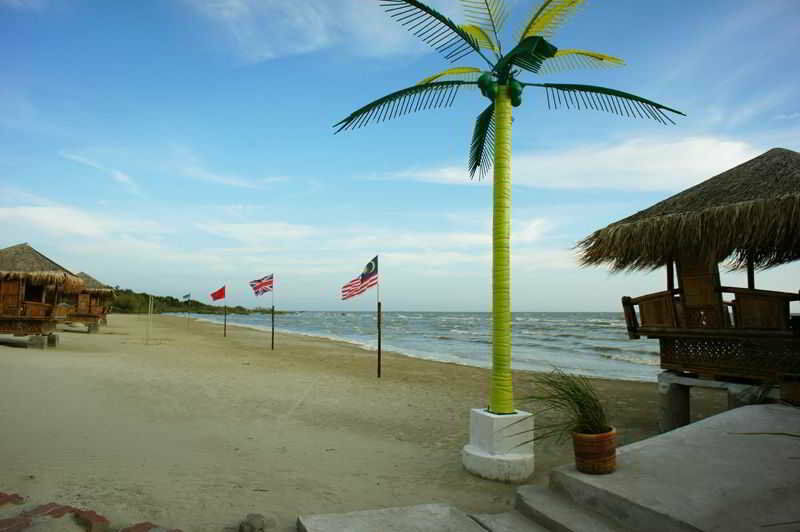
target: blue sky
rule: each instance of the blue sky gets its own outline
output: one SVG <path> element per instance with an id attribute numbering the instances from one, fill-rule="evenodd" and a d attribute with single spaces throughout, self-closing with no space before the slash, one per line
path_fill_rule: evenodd
<path id="1" fill-rule="evenodd" d="M 386 310 L 489 310 L 491 183 L 470 181 L 465 168 L 474 119 L 487 104 L 478 91 L 462 90 L 451 109 L 428 111 L 335 136 L 331 125 L 366 103 L 450 66 L 387 16 L 374 0 L 172 0 L 131 2 L 99 0 L 0 0 L 0 227 L 0 247 L 26 241 L 72 270 L 87 272 L 109 284 L 178 296 L 190 291 L 197 300 L 227 282 L 230 304 L 270 304 L 253 296 L 246 282 L 274 271 L 279 308 L 361 310 L 374 308 L 373 294 L 340 303 L 337 291 L 377 253 L 381 258 L 381 294 Z M 685 112 L 674 127 L 592 111 L 547 110 L 544 94 L 528 88 L 513 125 L 513 309 L 519 311 L 619 310 L 619 297 L 663 289 L 663 273 L 610 275 L 604 268 L 579 269 L 571 248 L 589 233 L 776 146 L 800 151 L 800 68 L 796 55 L 800 10 L 798 0 L 672 2 L 596 1 L 570 18 L 551 40 L 558 47 L 587 49 L 625 58 L 626 67 L 565 72 L 526 80 L 595 84 L 635 93 Z M 759 275 L 759 286 L 796 291 L 799 267 L 789 266 Z M 515 0 L 504 36 L 506 50 L 536 2 Z M 457 21 L 464 20 L 457 0 L 437 0 L 430 3 Z M 457 65 L 482 66 L 474 54 Z"/>

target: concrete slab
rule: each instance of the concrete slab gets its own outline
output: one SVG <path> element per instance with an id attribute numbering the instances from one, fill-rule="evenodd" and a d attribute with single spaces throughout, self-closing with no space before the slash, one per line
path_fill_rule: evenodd
<path id="1" fill-rule="evenodd" d="M 758 405 L 741 407 L 619 449 L 617 473 L 596 477 L 577 472 L 573 466 L 563 466 L 551 472 L 550 486 L 584 506 L 612 518 L 617 523 L 631 530 L 730 532 L 761 530 L 778 523 L 796 522 L 800 517 L 800 440 L 784 435 L 745 435 L 740 433 L 800 433 L 800 409 L 779 405 Z"/>
<path id="2" fill-rule="evenodd" d="M 298 517 L 297 528 L 300 532 L 461 532 L 487 532 L 482 527 L 464 513 L 452 506 L 440 504 L 429 504 L 415 506 L 362 511 L 340 514 L 328 514 Z"/>
<path id="3" fill-rule="evenodd" d="M 613 520 L 577 504 L 567 496 L 542 485 L 530 485 L 519 488 L 516 495 L 515 506 L 518 511 L 546 529 L 555 532 L 623 532 L 625 529 L 616 524 Z M 655 531 L 660 529 L 654 527 L 638 529 Z"/>
<path id="4" fill-rule="evenodd" d="M 484 528 L 490 532 L 549 532 L 549 530 L 539 525 L 518 512 L 514 511 L 497 514 L 471 514 L 471 517 L 481 524 Z"/>

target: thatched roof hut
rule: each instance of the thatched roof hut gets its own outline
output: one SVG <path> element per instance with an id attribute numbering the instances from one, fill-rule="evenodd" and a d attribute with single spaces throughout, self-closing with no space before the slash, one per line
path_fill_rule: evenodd
<path id="1" fill-rule="evenodd" d="M 80 272 L 76 275 L 84 281 L 84 287 L 82 291 L 92 294 L 102 295 L 106 294 L 110 295 L 113 294 L 113 288 L 100 282 L 84 272 Z"/>
<path id="2" fill-rule="evenodd" d="M 712 264 L 730 259 L 735 270 L 750 263 L 753 268 L 765 269 L 800 259 L 800 153 L 780 148 L 773 148 L 765 153 L 639 212 L 593 233 L 578 244 L 583 265 L 610 264 L 613 270 L 652 270 L 668 264 L 680 256 L 702 257 Z"/>
<path id="3" fill-rule="evenodd" d="M 22 243 L 2 249 L 0 249 L 0 280 L 24 279 L 36 285 L 62 285 L 66 293 L 78 293 L 84 287 L 84 282 L 68 270 L 37 251 L 26 243 Z"/>

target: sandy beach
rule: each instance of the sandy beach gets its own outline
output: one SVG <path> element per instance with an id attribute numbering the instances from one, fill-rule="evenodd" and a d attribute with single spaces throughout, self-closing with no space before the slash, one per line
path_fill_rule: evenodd
<path id="1" fill-rule="evenodd" d="M 348 344 L 297 335 L 277 334 L 275 351 L 269 349 L 269 335 L 255 330 L 229 326 L 227 339 L 218 325 L 169 316 L 154 317 L 150 345 L 145 345 L 145 316 L 114 314 L 99 334 L 86 334 L 82 328 L 60 332 L 61 345 L 45 351 L 0 344 L 0 457 L 0 491 L 16 492 L 42 502 L 52 501 L 95 509 L 119 526 L 147 520 L 187 531 L 220 531 L 252 512 L 275 514 L 281 531 L 293 530 L 297 515 L 441 502 L 474 512 L 502 512 L 512 505 L 514 486 L 478 479 L 462 469 L 459 453 L 467 438 L 469 408 L 486 406 L 488 370 L 384 354 L 382 379 L 375 378 L 375 354 Z M 657 385 L 650 383 L 596 380 L 624 445 L 657 433 Z M 541 482 L 552 467 L 571 462 L 571 445 L 548 442 L 536 445 L 537 471 L 530 481 Z M 705 393 L 693 402 L 694 418 L 705 417 L 724 409 L 725 396 Z M 519 371 L 515 376 L 516 395 L 523 396 L 530 387 L 531 374 Z"/>

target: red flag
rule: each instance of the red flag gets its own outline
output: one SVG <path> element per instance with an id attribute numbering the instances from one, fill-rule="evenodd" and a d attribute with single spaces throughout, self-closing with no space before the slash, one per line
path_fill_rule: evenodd
<path id="1" fill-rule="evenodd" d="M 225 298 L 225 286 L 223 286 L 223 287 L 211 293 L 210 296 L 214 301 Z"/>

